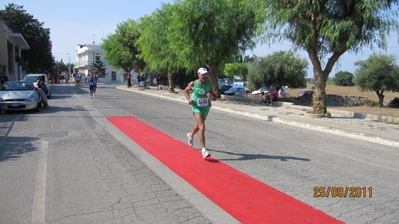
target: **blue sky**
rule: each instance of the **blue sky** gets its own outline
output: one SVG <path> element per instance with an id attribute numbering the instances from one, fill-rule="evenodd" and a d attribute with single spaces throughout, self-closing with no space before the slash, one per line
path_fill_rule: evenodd
<path id="1" fill-rule="evenodd" d="M 112 1 L 108 0 L 99 1 L 89 0 L 71 0 L 67 1 L 55 0 L 14 0 L 12 1 L 2 0 L 0 6 L 3 10 L 8 3 L 12 3 L 23 6 L 27 13 L 31 14 L 39 21 L 44 23 L 43 27 L 50 28 L 53 47 L 52 52 L 57 61 L 62 59 L 65 63 L 71 62 L 75 63 L 75 49 L 77 44 L 89 44 L 94 42 L 100 44 L 102 38 L 106 38 L 108 34 L 114 33 L 117 24 L 130 19 L 136 20 L 145 15 L 148 15 L 158 8 L 161 8 L 162 3 L 173 3 L 173 0 L 116 0 Z M 359 60 L 366 60 L 373 52 L 368 48 L 364 48 L 362 52 L 356 54 L 345 53 L 334 67 L 330 75 L 332 78 L 339 70 L 354 72 L 356 68 L 353 63 Z M 291 50 L 291 45 L 288 41 L 282 44 L 264 45 L 257 46 L 253 51 L 247 51 L 247 55 L 265 56 L 279 50 Z M 397 35 L 392 35 L 389 39 L 387 51 L 377 49 L 376 51 L 388 54 L 395 54 L 397 58 L 397 62 L 399 65 L 399 48 Z M 309 60 L 308 77 L 313 77 L 312 67 L 306 52 L 300 51 L 297 53 Z"/>

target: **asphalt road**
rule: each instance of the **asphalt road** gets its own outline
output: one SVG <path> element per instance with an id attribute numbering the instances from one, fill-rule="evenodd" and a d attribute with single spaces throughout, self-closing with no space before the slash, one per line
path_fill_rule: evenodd
<path id="1" fill-rule="evenodd" d="M 222 211 L 215 215 L 206 210 L 218 211 L 217 206 L 203 206 L 207 201 L 199 196 L 192 198 L 188 197 L 189 186 L 164 169 L 147 155 L 140 152 L 140 148 L 111 126 L 104 118 L 108 116 L 133 116 L 171 136 L 185 143 L 187 134 L 195 123 L 189 106 L 175 101 L 114 89 L 114 85 L 100 85 L 96 97 L 90 99 L 86 87 L 79 88 L 61 84 L 52 86 L 53 93 L 49 109 L 34 113 L 0 114 L 0 223 L 123 223 L 230 223 L 234 220 Z M 346 223 L 399 223 L 398 179 L 399 167 L 398 162 L 399 152 L 394 148 L 260 120 L 212 110 L 206 122 L 207 146 L 213 157 L 289 195 Z M 346 197 L 337 192 L 340 188 L 349 190 Z M 329 190 L 329 197 L 322 196 L 321 189 Z M 193 145 L 200 148 L 197 137 Z M 213 172 L 205 167 L 203 172 Z"/>

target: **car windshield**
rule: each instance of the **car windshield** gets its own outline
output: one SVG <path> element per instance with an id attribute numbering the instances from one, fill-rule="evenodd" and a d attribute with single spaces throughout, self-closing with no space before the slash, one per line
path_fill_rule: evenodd
<path id="1" fill-rule="evenodd" d="M 30 91 L 34 90 L 34 87 L 32 83 L 28 82 L 7 82 L 2 86 L 1 91 Z"/>
<path id="2" fill-rule="evenodd" d="M 37 82 L 38 78 L 38 76 L 25 76 L 24 79 L 24 81 L 30 82 L 34 83 L 32 82 Z"/>

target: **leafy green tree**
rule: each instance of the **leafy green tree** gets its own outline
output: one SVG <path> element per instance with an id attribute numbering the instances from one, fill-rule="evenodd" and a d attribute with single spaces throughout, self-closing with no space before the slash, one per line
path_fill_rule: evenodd
<path id="1" fill-rule="evenodd" d="M 68 69 L 67 65 L 64 63 L 62 59 L 60 60 L 62 61 L 55 61 L 53 65 L 53 69 L 51 70 L 53 73 L 54 74 L 61 75 L 59 74 L 63 71 L 67 71 Z"/>
<path id="2" fill-rule="evenodd" d="M 242 63 L 237 62 L 233 63 L 228 63 L 224 65 L 224 74 L 228 77 L 235 78 L 233 77 L 238 76 L 244 80 L 248 79 L 247 78 L 248 70 L 248 63 Z"/>
<path id="3" fill-rule="evenodd" d="M 264 57 L 257 58 L 253 63 L 249 63 L 248 70 L 248 84 L 250 88 L 255 89 L 259 88 L 265 84 L 269 86 L 273 84 L 278 87 L 284 85 L 288 85 L 292 88 L 299 88 L 307 85 L 305 79 L 307 73 L 307 69 L 308 63 L 306 59 L 296 55 L 292 52 L 279 51 Z"/>
<path id="4" fill-rule="evenodd" d="M 396 59 L 395 55 L 373 54 L 368 59 L 364 61 L 360 60 L 355 63 L 355 65 L 360 67 L 355 71 L 355 82 L 358 87 L 361 91 L 374 91 L 377 95 L 379 100 L 378 105 L 379 107 L 383 107 L 384 95 L 383 95 L 385 91 L 399 92 L 399 67 L 395 64 Z"/>
<path id="5" fill-rule="evenodd" d="M 101 59 L 100 55 L 97 53 L 95 57 L 95 58 L 94 62 L 90 65 L 91 68 L 89 69 L 95 70 L 99 75 L 103 75 L 105 72 L 105 65 Z"/>
<path id="6" fill-rule="evenodd" d="M 168 92 L 174 92 L 174 76 L 180 69 L 184 67 L 183 63 L 180 59 L 179 52 L 174 49 L 172 45 L 173 40 L 171 40 L 170 24 L 171 24 L 173 15 L 176 14 L 177 8 L 180 5 L 163 4 L 161 9 L 155 10 L 150 16 L 146 16 L 141 19 L 140 28 L 141 35 L 136 44 L 141 53 L 140 58 L 144 60 L 148 65 L 149 69 L 159 69 L 167 72 L 168 84 Z"/>
<path id="7" fill-rule="evenodd" d="M 14 32 L 22 34 L 24 38 L 27 42 L 31 50 L 23 51 L 22 55 L 26 68 L 27 72 L 45 72 L 52 71 L 53 63 L 51 48 L 52 48 L 50 38 L 50 29 L 46 28 L 43 28 L 43 23 L 40 22 L 31 15 L 24 10 L 23 7 L 12 3 L 9 3 L 5 8 L 5 10 L 0 10 L 0 17 L 9 28 Z"/>
<path id="8" fill-rule="evenodd" d="M 285 0 L 254 0 L 255 4 L 259 3 L 258 8 L 264 9 L 265 27 L 265 32 L 263 37 L 266 42 L 280 41 L 284 39 L 290 40 L 296 49 L 304 49 L 308 54 L 313 67 L 315 86 L 315 90 L 313 96 L 313 113 L 320 114 L 327 113 L 326 96 L 325 88 L 327 79 L 334 65 L 343 53 L 349 51 L 358 52 L 362 47 L 367 46 L 373 47 L 375 43 L 379 47 L 386 48 L 386 35 L 393 29 L 397 31 L 398 23 L 397 19 L 390 10 L 397 5 L 398 0 L 372 0 L 366 1 L 360 0 L 347 0 L 343 1 L 339 0 L 328 1 L 322 0 L 309 1 Z M 325 66 L 320 62 L 325 60 Z"/>
<path id="9" fill-rule="evenodd" d="M 184 62 L 186 68 L 190 70 L 195 70 L 202 65 L 206 65 L 209 69 L 209 73 L 211 80 L 220 96 L 218 88 L 216 75 L 219 67 L 228 62 L 232 56 L 244 51 L 249 48 L 253 48 L 255 44 L 253 39 L 258 23 L 255 11 L 254 5 L 247 0 L 185 0 L 174 4 L 179 4 L 178 11 L 173 17 L 173 21 L 170 25 L 169 43 L 174 52 L 179 52 L 180 60 Z"/>
<path id="10" fill-rule="evenodd" d="M 140 58 L 140 54 L 135 44 L 140 35 L 137 29 L 138 23 L 132 20 L 128 20 L 118 24 L 114 34 L 110 34 L 103 40 L 103 44 L 101 46 L 105 54 L 104 58 L 112 67 L 117 68 L 121 68 L 127 73 L 134 69 L 140 71 L 145 68 L 145 62 Z"/>
<path id="11" fill-rule="evenodd" d="M 347 71 L 341 71 L 335 74 L 335 76 L 334 81 L 335 85 L 340 86 L 353 86 L 355 85 L 353 81 L 354 75 L 351 73 Z"/>

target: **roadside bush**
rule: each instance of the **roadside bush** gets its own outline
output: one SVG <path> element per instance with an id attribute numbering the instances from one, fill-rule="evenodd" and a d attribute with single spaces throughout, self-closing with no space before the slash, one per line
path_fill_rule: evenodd
<path id="1" fill-rule="evenodd" d="M 355 76 L 351 73 L 346 71 L 340 71 L 335 75 L 334 82 L 337 86 L 353 86 L 355 85 L 353 81 L 354 77 Z"/>
<path id="2" fill-rule="evenodd" d="M 368 106 L 373 107 L 378 107 L 378 102 L 370 100 L 368 102 Z"/>

